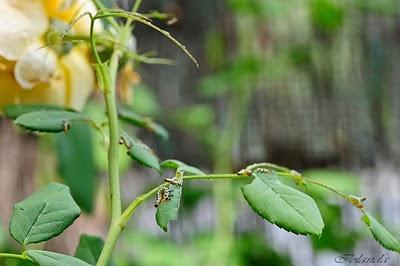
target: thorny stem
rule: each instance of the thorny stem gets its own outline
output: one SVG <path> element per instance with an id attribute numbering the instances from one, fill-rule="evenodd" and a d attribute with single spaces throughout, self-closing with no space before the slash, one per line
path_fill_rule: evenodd
<path id="1" fill-rule="evenodd" d="M 115 47 L 114 52 L 112 53 L 108 67 L 101 60 L 96 48 L 96 42 L 94 34 L 93 36 L 95 18 L 90 14 L 91 19 L 90 36 L 90 42 L 93 53 L 100 69 L 99 74 L 104 83 L 104 97 L 106 105 L 109 128 L 108 170 L 109 178 L 111 209 L 111 221 L 107 241 L 102 251 L 97 265 L 107 265 L 118 236 L 122 229 L 118 224 L 117 221 L 121 215 L 121 201 L 120 190 L 119 167 L 119 137 L 118 118 L 116 102 L 116 83 L 120 57 L 122 54 L 121 50 Z M 128 26 L 121 29 L 119 37 L 119 42 L 122 47 L 125 47 L 130 37 L 130 27 Z"/>

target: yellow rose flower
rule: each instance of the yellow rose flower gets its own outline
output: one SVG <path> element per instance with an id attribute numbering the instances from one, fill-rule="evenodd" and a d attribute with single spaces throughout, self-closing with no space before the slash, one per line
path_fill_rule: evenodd
<path id="1" fill-rule="evenodd" d="M 57 54 L 53 48 L 44 44 L 45 34 L 49 28 L 51 19 L 59 20 L 69 24 L 78 15 L 88 11 L 94 13 L 96 9 L 92 2 L 87 0 L 0 0 L 0 113 L 4 105 L 20 103 L 40 103 L 61 105 L 78 109 L 82 109 L 88 97 L 95 86 L 95 76 L 89 60 L 89 50 L 83 45 L 75 45 L 70 52 L 64 55 Z M 89 28 L 89 21 L 85 17 L 72 27 L 71 32 L 78 34 L 88 34 Z M 96 31 L 101 30 L 101 26 L 96 24 Z"/>

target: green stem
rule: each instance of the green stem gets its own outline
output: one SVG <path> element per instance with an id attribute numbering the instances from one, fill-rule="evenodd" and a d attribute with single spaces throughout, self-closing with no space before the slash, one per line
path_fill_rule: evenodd
<path id="1" fill-rule="evenodd" d="M 252 171 L 258 168 L 263 168 L 275 171 L 277 171 L 285 173 L 289 173 L 291 170 L 285 167 L 284 167 L 270 163 L 262 162 L 264 163 L 255 163 L 245 168 Z"/>
<path id="2" fill-rule="evenodd" d="M 216 179 L 232 179 L 249 178 L 246 176 L 242 176 L 235 174 L 212 174 L 210 175 L 188 175 L 183 177 L 184 180 L 199 180 Z"/>
<path id="3" fill-rule="evenodd" d="M 97 263 L 98 266 L 106 266 L 110 259 L 118 238 L 126 223 L 120 223 L 123 218 L 121 214 L 121 199 L 120 190 L 119 167 L 119 137 L 118 118 L 116 100 L 116 85 L 120 56 L 122 55 L 122 51 L 116 46 L 111 56 L 109 66 L 108 68 L 103 64 L 97 51 L 95 38 L 93 34 L 95 18 L 91 18 L 90 41 L 93 53 L 100 68 L 100 74 L 105 84 L 104 89 L 104 96 L 106 104 L 107 113 L 109 128 L 109 138 L 108 163 L 110 193 L 111 209 L 111 223 L 104 247 L 103 248 Z M 121 28 L 119 39 L 119 46 L 125 48 L 131 35 L 130 21 L 128 20 L 125 27 Z"/>
<path id="4" fill-rule="evenodd" d="M 107 9 L 107 7 L 99 0 L 93 0 L 94 3 L 96 7 L 99 11 L 102 10 Z M 119 25 L 118 24 L 118 23 L 114 18 L 110 17 L 106 19 L 108 20 L 108 22 L 112 25 L 113 25 L 114 28 L 117 29 Z"/>
<path id="5" fill-rule="evenodd" d="M 296 181 L 296 174 L 292 173 L 293 171 L 285 167 L 284 167 L 270 163 L 255 163 L 245 168 L 251 171 L 253 171 L 259 168 L 262 168 L 274 171 L 274 172 L 280 176 L 290 178 Z M 317 185 L 331 191 L 332 192 L 342 197 L 347 200 L 349 200 L 350 196 L 324 184 L 318 181 L 300 175 L 301 180 Z"/>
<path id="6" fill-rule="evenodd" d="M 110 198 L 112 210 L 111 221 L 112 226 L 121 214 L 120 180 L 119 179 L 119 137 L 118 118 L 116 100 L 116 83 L 120 57 L 122 53 L 120 49 L 115 49 L 110 59 L 109 68 L 109 78 L 104 88 L 104 94 L 109 124 L 109 134 L 110 138 L 108 155 L 110 192 Z M 125 47 L 130 35 L 130 27 L 125 27 L 120 34 L 120 44 Z"/>
<path id="7" fill-rule="evenodd" d="M 303 180 L 310 183 L 320 186 L 335 193 L 340 196 L 346 199 L 347 201 L 349 198 L 349 196 L 335 189 L 324 184 L 312 179 L 304 177 L 302 177 Z"/>
<path id="8" fill-rule="evenodd" d="M 111 207 L 111 223 L 107 237 L 106 242 L 102 251 L 97 265 L 107 265 L 118 237 L 123 228 L 120 225 L 118 221 L 121 215 L 121 201 L 120 190 L 119 167 L 119 137 L 118 118 L 116 102 L 116 88 L 115 88 L 121 51 L 119 49 L 115 49 L 111 57 L 109 67 L 109 77 L 108 81 L 105 85 L 104 94 L 106 105 L 109 124 L 109 134 L 110 138 L 108 155 L 110 195 Z M 121 33 L 120 38 L 120 42 L 123 47 L 125 46 L 130 35 L 130 27 L 125 27 Z"/>
<path id="9" fill-rule="evenodd" d="M 121 232 L 124 229 L 117 223 L 113 223 L 115 224 L 112 224 L 109 230 L 102 250 L 99 258 L 96 265 L 99 266 L 107 266 L 109 261 L 111 257 L 117 241 Z"/>
<path id="10" fill-rule="evenodd" d="M 133 12 L 137 12 L 141 4 L 142 0 L 136 0 L 133 6 L 132 11 Z"/>
<path id="11" fill-rule="evenodd" d="M 128 207 L 121 216 L 120 218 L 120 222 L 121 226 L 125 227 L 127 223 L 132 216 L 135 212 L 138 207 L 139 206 L 145 201 L 150 198 L 157 193 L 158 190 L 167 184 L 168 183 L 164 183 L 154 188 L 148 192 L 136 198 Z"/>
<path id="12" fill-rule="evenodd" d="M 302 176 L 301 179 L 309 183 L 311 183 L 315 185 L 317 185 L 331 191 L 347 200 L 351 199 L 350 198 L 349 195 L 347 195 L 335 189 L 317 181 L 316 180 L 305 177 Z M 292 179 L 295 180 L 295 178 L 293 174 L 289 173 L 275 172 L 280 176 L 287 177 Z"/>
<path id="13" fill-rule="evenodd" d="M 105 99 L 109 124 L 109 138 L 110 136 L 108 155 L 108 161 L 109 167 L 108 166 L 109 179 L 110 191 L 111 211 L 112 209 L 111 218 L 111 224 L 113 224 L 120 215 L 121 213 L 120 187 L 119 182 L 119 149 L 118 118 L 116 106 L 115 95 L 115 89 L 106 85 L 105 90 Z"/>
<path id="14" fill-rule="evenodd" d="M 0 253 L 0 258 L 9 258 L 21 260 L 24 260 L 28 261 L 33 262 L 33 260 L 25 255 L 17 254 L 4 253 Z"/>

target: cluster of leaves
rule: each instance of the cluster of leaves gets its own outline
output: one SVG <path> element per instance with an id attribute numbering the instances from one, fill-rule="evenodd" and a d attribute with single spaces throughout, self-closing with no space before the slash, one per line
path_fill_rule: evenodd
<path id="1" fill-rule="evenodd" d="M 279 177 L 288 177 L 301 187 L 307 187 L 309 183 L 326 188 L 326 186 L 315 181 L 304 177 L 295 171 L 268 163 L 252 165 L 236 174 L 224 175 L 208 175 L 196 168 L 176 160 L 168 160 L 161 162 L 149 147 L 138 140 L 132 138 L 125 132 L 121 132 L 121 144 L 126 146 L 128 155 L 133 159 L 143 165 L 159 172 L 163 169 L 172 169 L 177 173 L 173 179 L 165 179 L 166 182 L 158 187 L 151 196 L 160 191 L 168 191 L 168 196 L 161 196 L 155 216 L 157 223 L 163 230 L 167 232 L 169 222 L 177 219 L 181 200 L 183 181 L 187 179 L 250 178 L 252 182 L 242 187 L 242 194 L 252 209 L 259 215 L 271 223 L 296 234 L 320 236 L 324 227 L 324 223 L 317 205 L 312 197 L 293 187 L 280 181 Z M 76 252 L 76 258 L 46 251 L 34 250 L 26 250 L 26 245 L 46 241 L 60 234 L 77 219 L 81 211 L 73 199 L 67 186 L 59 184 L 52 183 L 32 195 L 14 206 L 10 224 L 10 233 L 16 241 L 23 245 L 23 257 L 40 265 L 95 265 L 103 244 L 102 240 L 91 236 L 83 236 Z M 69 110 L 63 110 L 49 106 L 30 105 L 26 106 L 9 106 L 4 110 L 8 116 L 15 120 L 15 124 L 24 129 L 36 132 L 61 133 L 69 131 L 79 122 L 84 122 L 98 129 L 95 123 L 83 114 Z M 363 214 L 362 219 L 378 242 L 387 249 L 400 252 L 400 244 L 371 214 L 364 209 L 361 198 L 343 194 L 349 203 L 360 209 Z M 145 128 L 155 132 L 160 132 L 163 137 L 166 131 L 154 130 L 152 128 L 163 128 L 150 120 L 124 110 L 123 120 L 132 121 L 133 125 Z"/>
<path id="2" fill-rule="evenodd" d="M 106 124 L 106 120 L 100 119 L 92 119 L 91 114 L 83 113 L 68 109 L 63 109 L 57 106 L 45 105 L 10 105 L 5 108 L 5 115 L 14 120 L 16 125 L 26 130 L 36 132 L 53 133 L 68 132 L 68 134 L 55 134 L 58 153 L 60 160 L 60 173 L 64 181 L 70 186 L 72 194 L 80 207 L 86 212 L 90 212 L 93 207 L 93 203 L 95 195 L 95 188 L 94 184 L 97 182 L 94 177 L 97 171 L 95 166 L 90 127 L 91 127 L 102 136 L 106 136 L 106 131 L 102 124 Z M 126 147 L 127 154 L 138 163 L 160 171 L 160 162 L 153 150 L 140 140 L 132 137 L 125 131 L 121 130 L 120 134 L 121 140 L 121 144 Z M 127 107 L 119 107 L 119 118 L 129 124 L 149 131 L 163 139 L 168 139 L 168 133 L 165 128 L 148 117 L 144 117 L 136 113 Z M 78 185 L 75 183 L 77 174 L 82 182 Z"/>

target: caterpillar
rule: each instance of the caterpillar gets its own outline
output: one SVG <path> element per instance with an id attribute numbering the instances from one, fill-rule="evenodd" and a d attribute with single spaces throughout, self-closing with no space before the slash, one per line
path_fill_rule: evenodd
<path id="1" fill-rule="evenodd" d="M 169 200 L 173 197 L 173 190 L 169 189 L 169 187 L 168 186 L 164 186 L 159 190 L 157 192 L 156 201 L 154 205 L 156 208 L 163 202 L 165 202 Z"/>
<path id="2" fill-rule="evenodd" d="M 259 173 L 271 173 L 271 170 L 264 168 L 258 168 L 256 171 Z"/>
<path id="3" fill-rule="evenodd" d="M 70 124 L 68 122 L 64 121 L 63 122 L 62 127 L 63 125 L 63 131 L 66 132 L 70 129 Z"/>
<path id="4" fill-rule="evenodd" d="M 172 178 L 165 178 L 164 181 L 176 186 L 180 186 L 181 187 L 183 183 L 183 179 L 184 171 L 180 170 L 179 170 L 176 172 L 176 176 Z"/>
<path id="5" fill-rule="evenodd" d="M 242 176 L 250 176 L 252 175 L 252 171 L 249 169 L 244 169 L 240 170 L 238 173 L 237 171 L 237 175 Z"/>
<path id="6" fill-rule="evenodd" d="M 174 178 L 165 178 L 164 181 L 176 186 L 182 186 L 182 182 L 183 184 L 182 180 L 178 180 L 175 176 Z"/>

